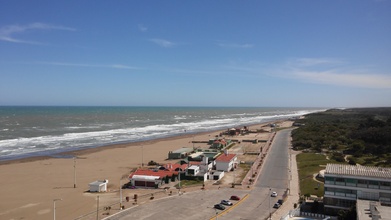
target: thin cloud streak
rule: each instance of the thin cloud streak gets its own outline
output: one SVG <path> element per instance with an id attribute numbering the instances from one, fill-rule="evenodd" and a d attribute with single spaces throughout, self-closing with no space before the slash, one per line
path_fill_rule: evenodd
<path id="1" fill-rule="evenodd" d="M 218 46 L 224 48 L 241 48 L 245 49 L 249 48 L 253 48 L 255 46 L 252 44 L 243 44 L 227 43 L 217 43 Z"/>
<path id="2" fill-rule="evenodd" d="M 37 23 L 33 23 L 26 25 L 10 25 L 0 28 L 0 40 L 15 43 L 37 44 L 42 44 L 41 42 L 37 42 L 25 40 L 22 40 L 14 37 L 15 34 L 21 34 L 27 31 L 32 30 L 53 30 L 72 31 L 76 31 L 76 29 L 67 27 L 42 23 L 36 22 Z"/>
<path id="3" fill-rule="evenodd" d="M 147 27 L 142 24 L 140 24 L 139 23 L 138 28 L 141 32 L 145 32 L 149 29 Z"/>
<path id="4" fill-rule="evenodd" d="M 320 84 L 338 86 L 343 86 L 360 88 L 379 89 L 391 89 L 391 76 L 388 74 L 381 74 L 377 73 L 372 70 L 365 70 L 353 67 L 346 62 L 340 59 L 326 58 L 298 58 L 298 59 L 290 61 L 281 67 L 276 71 L 271 71 L 273 72 L 281 73 L 276 75 L 286 78 L 291 78 L 308 83 Z"/>
<path id="5" fill-rule="evenodd" d="M 124 65 L 121 64 L 105 65 L 85 64 L 76 63 L 72 63 L 54 62 L 35 62 L 35 64 L 50 65 L 57 66 L 61 66 L 78 67 L 97 68 L 103 68 L 122 69 L 135 70 L 140 69 L 140 68 Z"/>
<path id="6" fill-rule="evenodd" d="M 366 74 L 358 73 L 345 73 L 330 71 L 326 71 L 320 72 L 300 70 L 296 70 L 293 74 L 296 78 L 298 78 L 302 81 L 313 83 L 341 86 L 356 87 L 374 89 L 391 89 L 391 76 L 387 75 L 376 74 L 364 73 Z"/>
<path id="7" fill-rule="evenodd" d="M 150 39 L 148 40 L 162 47 L 167 48 L 175 46 L 176 44 L 170 41 L 164 39 L 160 39 L 154 38 L 155 39 Z"/>
<path id="8" fill-rule="evenodd" d="M 323 65 L 339 65 L 344 63 L 342 60 L 329 58 L 298 58 L 291 62 L 295 62 L 292 64 L 295 65 L 305 67 Z"/>
<path id="9" fill-rule="evenodd" d="M 236 72 L 242 76 L 250 76 L 254 77 L 267 76 L 273 78 L 278 78 L 302 82 L 309 84 L 320 84 L 334 86 L 357 88 L 376 89 L 391 89 L 391 74 L 382 74 L 370 69 L 366 69 L 353 66 L 341 59 L 325 58 L 299 58 L 294 60 L 290 60 L 285 63 L 269 66 L 264 63 L 253 63 L 230 65 L 225 66 L 222 68 L 226 71 Z"/>

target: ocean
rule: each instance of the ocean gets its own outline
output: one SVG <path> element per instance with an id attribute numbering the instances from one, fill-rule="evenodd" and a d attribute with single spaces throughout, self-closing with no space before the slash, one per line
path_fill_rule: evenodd
<path id="1" fill-rule="evenodd" d="M 268 122 L 279 119 L 283 119 L 326 110 L 327 109 L 303 108 L 278 108 L 244 107 L 29 107 L 22 107 L 2 106 L 0 110 L 0 161 L 24 158 L 35 156 L 54 156 L 59 153 L 75 150 L 98 147 L 112 144 L 136 142 L 174 136 L 222 129 Z"/>

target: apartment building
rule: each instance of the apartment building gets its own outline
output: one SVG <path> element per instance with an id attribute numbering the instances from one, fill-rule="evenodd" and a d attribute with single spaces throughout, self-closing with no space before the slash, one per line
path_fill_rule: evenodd
<path id="1" fill-rule="evenodd" d="M 341 209 L 348 209 L 356 204 L 357 199 L 376 201 L 386 205 L 391 205 L 391 168 L 387 168 L 355 165 L 333 164 L 327 164 L 324 176 L 325 177 L 324 194 L 324 207 L 326 213 L 332 215 L 337 213 Z"/>

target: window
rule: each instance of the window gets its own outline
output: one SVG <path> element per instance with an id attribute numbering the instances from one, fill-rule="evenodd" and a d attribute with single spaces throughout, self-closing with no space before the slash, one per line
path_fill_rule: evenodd
<path id="1" fill-rule="evenodd" d="M 332 177 L 325 177 L 326 180 L 330 181 L 334 181 L 334 178 Z"/>
<path id="2" fill-rule="evenodd" d="M 370 188 L 374 188 L 375 189 L 379 188 L 379 182 L 377 181 L 368 181 L 369 185 L 368 187 Z"/>
<path id="3" fill-rule="evenodd" d="M 379 182 L 381 190 L 382 189 L 391 189 L 391 185 L 390 182 Z"/>
<path id="4" fill-rule="evenodd" d="M 356 179 L 352 179 L 346 178 L 348 179 L 345 179 L 347 187 L 348 186 L 356 186 L 357 184 L 357 180 Z"/>
<path id="5" fill-rule="evenodd" d="M 325 183 L 328 184 L 334 184 L 334 177 L 325 177 Z"/>
<path id="6" fill-rule="evenodd" d="M 335 184 L 338 185 L 345 185 L 345 179 L 343 178 L 335 178 Z"/>
<path id="7" fill-rule="evenodd" d="M 367 184 L 367 180 L 358 180 L 357 185 L 358 187 L 362 187 L 367 188 L 368 187 Z"/>

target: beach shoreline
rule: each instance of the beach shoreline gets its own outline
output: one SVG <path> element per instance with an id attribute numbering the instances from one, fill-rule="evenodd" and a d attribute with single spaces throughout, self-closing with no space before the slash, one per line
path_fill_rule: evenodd
<path id="1" fill-rule="evenodd" d="M 99 146 L 94 146 L 62 151 L 50 154 L 41 153 L 36 156 L 23 155 L 19 157 L 15 155 L 15 158 L 0 160 L 0 166 L 2 165 L 18 163 L 23 163 L 54 158 L 71 158 L 80 156 L 108 149 L 118 148 L 122 148 L 134 146 L 140 146 L 144 144 L 150 144 L 161 141 L 167 141 L 176 139 L 181 138 L 186 138 L 214 133 L 218 132 L 219 133 L 226 131 L 228 129 L 216 129 L 214 130 L 198 132 L 191 133 L 191 132 L 186 133 L 182 133 L 166 137 L 161 137 L 153 139 L 139 141 L 107 144 Z M 264 121 L 266 122 L 244 125 L 243 126 L 253 127 L 256 126 L 264 126 L 271 123 L 276 123 L 287 120 L 289 119 L 281 119 L 277 120 Z"/>
<path id="2" fill-rule="evenodd" d="M 65 150 L 60 152 L 49 154 L 33 156 L 24 156 L 18 157 L 11 159 L 0 160 L 0 166 L 3 165 L 18 163 L 25 163 L 40 160 L 52 159 L 57 158 L 71 158 L 81 156 L 88 154 L 115 148 L 124 148 L 134 146 L 149 145 L 161 141 L 167 141 L 174 140 L 180 138 L 188 138 L 196 136 L 205 135 L 212 133 L 222 132 L 226 130 L 217 129 L 217 130 L 206 131 L 200 132 L 179 134 L 167 137 L 163 137 L 147 140 L 130 142 L 118 143 L 109 144 L 100 146 L 88 147 L 83 148 L 79 149 Z M 268 124 L 266 123 L 260 123 L 262 124 L 249 125 L 251 126 Z"/>
<path id="3" fill-rule="evenodd" d="M 86 193 L 88 189 L 88 184 L 94 181 L 105 179 L 109 180 L 107 193 L 99 194 L 102 205 L 111 204 L 118 201 L 117 195 L 120 187 L 120 182 L 125 183 L 131 171 L 150 161 L 154 161 L 161 164 L 168 163 L 175 163 L 175 160 L 167 160 L 169 151 L 173 151 L 183 147 L 207 147 L 205 143 L 192 143 L 196 141 L 213 139 L 227 129 L 196 133 L 192 133 L 126 144 L 118 144 L 60 153 L 55 157 L 46 156 L 20 159 L 0 162 L 0 175 L 4 178 L 0 179 L 0 195 L 2 195 L 0 217 L 2 219 L 53 219 L 53 200 L 62 199 L 56 203 L 56 214 L 59 219 L 74 219 L 96 209 L 96 194 Z M 274 121 L 247 126 L 251 129 L 259 129 L 267 127 L 271 123 L 280 123 L 287 120 Z M 126 190 L 122 196 L 133 196 L 134 191 Z"/>
<path id="4" fill-rule="evenodd" d="M 166 141 L 173 140 L 179 138 L 186 138 L 198 135 L 207 134 L 222 130 L 215 130 L 217 131 L 212 131 L 200 132 L 192 134 L 181 134 L 168 137 L 163 137 L 149 140 L 130 142 L 120 143 L 116 143 L 99 146 L 93 147 L 89 147 L 78 149 L 66 150 L 59 152 L 51 154 L 40 155 L 36 156 L 27 156 L 29 155 L 4 160 L 0 160 L 0 166 L 5 165 L 17 163 L 25 163 L 40 160 L 52 159 L 57 158 L 71 158 L 80 156 L 105 150 L 109 149 L 120 148 L 124 148 L 134 146 L 140 146 L 144 144 L 150 144 L 155 143 L 161 141 Z"/>

